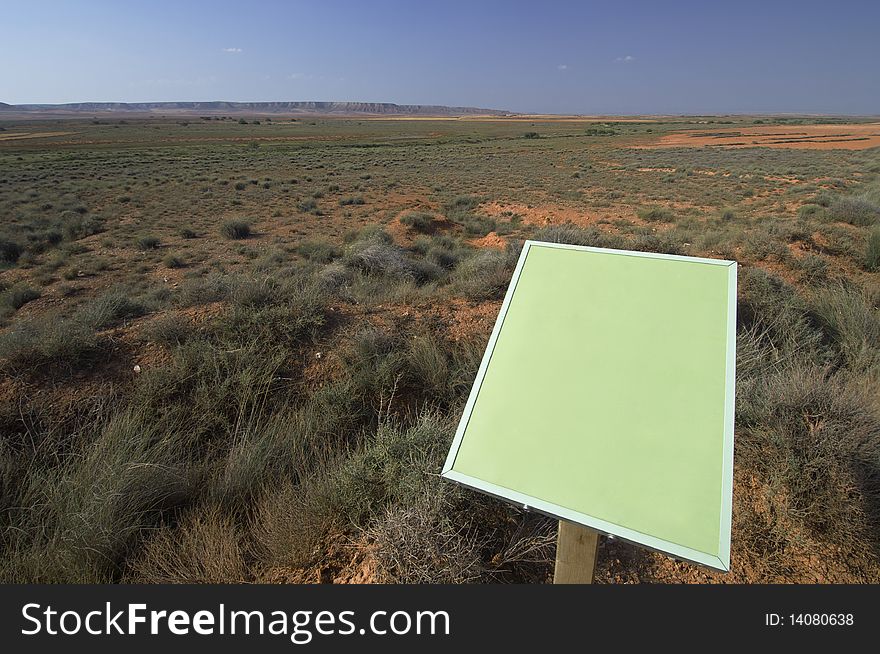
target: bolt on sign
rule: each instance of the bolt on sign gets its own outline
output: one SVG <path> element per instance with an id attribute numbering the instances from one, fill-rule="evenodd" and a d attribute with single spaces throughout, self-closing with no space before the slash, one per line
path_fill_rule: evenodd
<path id="1" fill-rule="evenodd" d="M 445 478 L 551 516 L 719 570 L 729 571 L 732 498 L 736 299 L 736 263 L 728 261 L 527 241 L 517 265 L 442 472 Z"/>

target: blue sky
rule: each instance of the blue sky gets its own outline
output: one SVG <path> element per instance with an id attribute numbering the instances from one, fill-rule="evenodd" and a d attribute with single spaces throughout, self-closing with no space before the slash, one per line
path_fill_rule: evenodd
<path id="1" fill-rule="evenodd" d="M 527 112 L 568 113 L 688 113 L 781 112 L 880 114 L 880 2 L 773 2 L 639 2 L 493 2 L 444 0 L 428 2 L 357 2 L 137 1 L 28 2 L 0 0 L 0 102 L 23 103 L 95 101 L 300 100 L 379 101 L 421 104 L 469 105 Z"/>

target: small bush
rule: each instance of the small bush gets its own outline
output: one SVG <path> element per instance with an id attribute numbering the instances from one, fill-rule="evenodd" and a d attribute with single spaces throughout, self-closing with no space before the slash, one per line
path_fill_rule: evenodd
<path id="1" fill-rule="evenodd" d="M 103 329 L 122 319 L 129 319 L 143 315 L 146 311 L 144 304 L 133 298 L 130 292 L 125 289 L 114 289 L 81 306 L 75 317 L 77 321 L 95 330 Z"/>
<path id="2" fill-rule="evenodd" d="M 360 196 L 353 196 L 349 197 L 343 198 L 339 200 L 339 205 L 342 206 L 361 205 L 365 204 L 364 198 Z"/>
<path id="3" fill-rule="evenodd" d="M 870 232 L 867 241 L 864 258 L 864 264 L 867 271 L 876 272 L 880 271 L 880 226 L 876 226 Z"/>
<path id="4" fill-rule="evenodd" d="M 314 212 L 317 210 L 318 206 L 317 202 L 313 199 L 308 199 L 298 203 L 297 207 L 301 212 L 305 213 Z"/>
<path id="5" fill-rule="evenodd" d="M 23 252 L 23 247 L 19 244 L 17 242 L 5 239 L 0 239 L 0 262 L 12 264 L 16 263 Z"/>
<path id="6" fill-rule="evenodd" d="M 481 237 L 486 235 L 495 230 L 496 226 L 495 220 L 486 216 L 468 216 L 463 220 L 459 221 L 463 226 L 466 234 Z"/>
<path id="7" fill-rule="evenodd" d="M 418 232 L 429 232 L 433 223 L 433 217 L 429 214 L 418 212 L 407 212 L 399 218 L 400 223 Z"/>
<path id="8" fill-rule="evenodd" d="M 796 267 L 802 272 L 802 278 L 805 283 L 812 284 L 826 280 L 828 276 L 828 265 L 824 258 L 814 254 L 808 253 L 799 259 L 795 259 Z"/>
<path id="9" fill-rule="evenodd" d="M 534 239 L 539 241 L 605 248 L 619 249 L 625 247 L 626 243 L 621 237 L 612 234 L 608 234 L 595 227 L 581 228 L 569 223 L 559 225 L 553 225 L 542 228 L 535 233 Z"/>
<path id="10" fill-rule="evenodd" d="M 185 267 L 186 264 L 184 259 L 179 255 L 173 254 L 169 254 L 164 257 L 163 261 L 163 265 L 168 268 L 173 269 L 177 269 Z"/>
<path id="11" fill-rule="evenodd" d="M 821 213 L 823 208 L 818 204 L 804 204 L 798 208 L 797 214 L 799 219 L 804 219 L 812 217 L 817 215 Z"/>
<path id="12" fill-rule="evenodd" d="M 193 230 L 189 228 L 182 228 L 179 232 L 180 236 L 185 239 L 193 239 L 197 237 L 197 233 Z"/>
<path id="13" fill-rule="evenodd" d="M 124 409 L 89 426 L 88 441 L 59 469 L 43 476 L 44 482 L 26 498 L 26 508 L 17 519 L 22 534 L 29 532 L 32 540 L 25 543 L 20 535 L 13 543 L 13 574 L 36 582 L 91 581 L 119 579 L 124 561 L 147 530 L 157 527 L 164 517 L 191 498 L 192 481 L 186 472 L 179 438 L 165 430 L 152 414 Z"/>
<path id="14" fill-rule="evenodd" d="M 92 329 L 75 320 L 64 320 L 57 315 L 12 325 L 0 337 L 0 369 L 18 373 L 27 372 L 48 368 L 62 369 L 68 371 L 77 368 L 99 352 L 99 344 Z"/>
<path id="15" fill-rule="evenodd" d="M 296 253 L 311 261 L 318 263 L 328 263 L 342 255 L 340 249 L 328 241 L 321 241 L 305 241 L 296 246 Z"/>
<path id="16" fill-rule="evenodd" d="M 669 209 L 662 207 L 650 207 L 648 208 L 642 209 L 637 212 L 638 217 L 648 222 L 674 222 L 674 215 Z"/>
<path id="17" fill-rule="evenodd" d="M 860 197 L 841 197 L 833 200 L 829 207 L 829 213 L 833 220 L 844 222 L 857 226 L 866 227 L 880 223 L 880 207 L 867 199 Z"/>
<path id="18" fill-rule="evenodd" d="M 865 293 L 855 288 L 841 285 L 830 285 L 819 290 L 813 295 L 811 305 L 811 316 L 822 329 L 832 347 L 837 353 L 843 364 L 852 370 L 861 371 L 870 371 L 880 363 L 880 310 L 875 307 Z"/>
<path id="19" fill-rule="evenodd" d="M 159 248 L 161 242 L 159 238 L 155 236 L 145 236 L 137 239 L 137 246 L 139 250 L 146 251 Z"/>
<path id="20" fill-rule="evenodd" d="M 447 203 L 444 207 L 447 213 L 464 212 L 468 212 L 476 208 L 480 203 L 479 199 L 473 196 L 457 196 L 451 201 Z"/>
<path id="21" fill-rule="evenodd" d="M 246 548 L 243 535 L 233 520 L 216 508 L 208 509 L 199 508 L 189 511 L 179 524 L 164 526 L 153 533 L 145 543 L 142 551 L 133 564 L 132 582 L 140 583 L 240 583 L 247 579 Z"/>
<path id="22" fill-rule="evenodd" d="M 62 214 L 62 235 L 64 240 L 73 241 L 91 235 L 98 233 L 102 230 L 103 226 L 102 221 L 98 218 L 93 216 L 89 216 L 77 211 L 67 211 Z"/>
<path id="23" fill-rule="evenodd" d="M 663 233 L 659 234 L 647 234 L 638 236 L 629 249 L 648 252 L 667 254 L 682 255 L 686 254 L 684 243 L 680 237 L 669 233 Z"/>
<path id="24" fill-rule="evenodd" d="M 193 328 L 186 320 L 182 320 L 180 316 L 164 316 L 155 320 L 146 328 L 145 335 L 149 340 L 168 347 L 180 345 L 187 341 L 193 333 Z"/>
<path id="25" fill-rule="evenodd" d="M 498 299 L 503 296 L 509 284 L 518 253 L 510 247 L 507 251 L 483 250 L 460 263 L 452 275 L 452 283 L 453 289 L 471 299 L 478 300 Z"/>
<path id="26" fill-rule="evenodd" d="M 419 283 L 425 283 L 441 277 L 443 273 L 441 268 L 430 262 L 422 260 L 414 260 L 407 257 L 405 251 L 396 245 L 379 242 L 367 242 L 357 242 L 350 246 L 345 256 L 346 264 L 368 274 L 385 276 L 403 280 L 411 279 Z"/>
<path id="27" fill-rule="evenodd" d="M 787 524 L 802 525 L 815 535 L 823 536 L 853 553 L 873 549 L 876 536 L 870 532 L 872 504 L 880 494 L 876 465 L 880 449 L 880 426 L 870 393 L 843 377 L 831 375 L 827 369 L 813 366 L 798 357 L 774 368 L 765 376 L 743 384 L 737 399 L 737 455 L 742 465 L 759 474 L 768 484 L 768 499 Z M 790 526 L 783 535 L 791 533 Z"/>
<path id="28" fill-rule="evenodd" d="M 232 240 L 238 240 L 247 239 L 251 234 L 251 227 L 248 222 L 241 220 L 226 220 L 221 226 L 221 234 L 226 238 Z"/>
<path id="29" fill-rule="evenodd" d="M 37 299 L 42 295 L 39 291 L 23 284 L 17 284 L 3 292 L 0 296 L 0 306 L 6 307 L 12 311 L 16 311 L 26 304 Z"/>
<path id="30" fill-rule="evenodd" d="M 427 260 L 437 265 L 446 270 L 450 270 L 454 269 L 461 259 L 460 253 L 455 249 L 449 248 L 439 244 L 430 246 L 425 256 Z"/>

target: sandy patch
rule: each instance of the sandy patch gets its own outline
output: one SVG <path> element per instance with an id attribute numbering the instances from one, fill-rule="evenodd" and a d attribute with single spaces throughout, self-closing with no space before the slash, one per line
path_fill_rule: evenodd
<path id="1" fill-rule="evenodd" d="M 495 232 L 491 232 L 483 237 L 478 239 L 472 240 L 471 244 L 477 247 L 484 248 L 489 248 L 504 249 L 506 246 L 506 240 Z"/>
<path id="2" fill-rule="evenodd" d="M 27 139 L 50 137 L 65 136 L 74 134 L 77 132 L 61 131 L 54 132 L 41 132 L 25 133 L 21 132 L 11 133 L 0 133 L 0 141 L 7 141 Z"/>
<path id="3" fill-rule="evenodd" d="M 880 146 L 880 123 L 853 124 L 787 125 L 772 125 L 741 128 L 720 129 L 711 131 L 703 130 L 687 130 L 661 136 L 654 144 L 635 147 L 648 148 L 681 147 L 726 147 L 731 148 L 762 147 L 800 149 L 844 149 L 853 150 L 866 149 Z"/>
<path id="4" fill-rule="evenodd" d="M 507 219 L 511 213 L 519 215 L 524 223 L 540 226 L 555 224 L 563 224 L 569 222 L 579 226 L 588 226 L 604 220 L 625 219 L 635 219 L 635 214 L 630 207 L 616 207 L 605 209 L 601 212 L 557 205 L 527 205 L 519 203 L 493 201 L 479 205 L 479 213 L 501 220 Z"/>

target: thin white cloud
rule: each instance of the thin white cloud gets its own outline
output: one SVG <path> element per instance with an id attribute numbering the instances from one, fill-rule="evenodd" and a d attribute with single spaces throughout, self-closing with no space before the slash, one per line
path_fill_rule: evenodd
<path id="1" fill-rule="evenodd" d="M 614 63 L 631 63 L 636 60 L 635 56 L 627 55 L 626 56 L 622 56 L 614 58 Z"/>
<path id="2" fill-rule="evenodd" d="M 559 64 L 557 67 L 558 70 L 563 71 L 567 70 L 568 69 L 568 65 L 566 64 Z"/>
<path id="3" fill-rule="evenodd" d="M 228 53 L 237 54 L 243 52 L 242 48 L 235 47 L 232 47 L 228 48 L 223 48 L 222 51 Z"/>
<path id="4" fill-rule="evenodd" d="M 288 79 L 292 80 L 311 79 L 312 76 L 301 72 L 291 73 L 293 74 L 288 75 Z"/>

